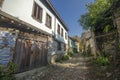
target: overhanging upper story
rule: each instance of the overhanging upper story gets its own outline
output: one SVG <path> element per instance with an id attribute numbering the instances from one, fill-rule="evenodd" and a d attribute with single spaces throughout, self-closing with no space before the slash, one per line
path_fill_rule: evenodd
<path id="1" fill-rule="evenodd" d="M 0 0 L 0 10 L 14 17 L 15 17 L 15 18 L 30 24 L 37 28 L 46 32 L 50 34 L 56 38 L 58 40 L 62 42 L 67 44 L 68 42 L 68 29 L 66 25 L 57 12 L 53 6 L 50 2 L 49 0 Z"/>

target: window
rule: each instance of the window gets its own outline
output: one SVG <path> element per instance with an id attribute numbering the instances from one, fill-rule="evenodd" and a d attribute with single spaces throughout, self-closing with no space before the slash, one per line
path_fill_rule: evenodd
<path id="1" fill-rule="evenodd" d="M 63 29 L 61 27 L 61 35 L 63 38 Z"/>
<path id="2" fill-rule="evenodd" d="M 63 49 L 61 47 L 61 42 L 58 42 L 58 44 L 57 49 L 59 50 Z"/>
<path id="3" fill-rule="evenodd" d="M 65 39 L 67 39 L 67 33 L 65 31 Z"/>
<path id="4" fill-rule="evenodd" d="M 46 26 L 49 28 L 51 28 L 51 23 L 52 19 L 50 15 L 48 14 L 46 14 Z"/>
<path id="5" fill-rule="evenodd" d="M 0 8 L 2 5 L 4 0 L 0 0 Z"/>
<path id="6" fill-rule="evenodd" d="M 37 21 L 42 22 L 42 15 L 43 9 L 36 3 L 34 3 L 33 13 L 32 17 L 33 15 L 33 19 L 34 17 Z"/>
<path id="7" fill-rule="evenodd" d="M 60 25 L 58 23 L 58 26 L 57 31 L 60 36 Z"/>

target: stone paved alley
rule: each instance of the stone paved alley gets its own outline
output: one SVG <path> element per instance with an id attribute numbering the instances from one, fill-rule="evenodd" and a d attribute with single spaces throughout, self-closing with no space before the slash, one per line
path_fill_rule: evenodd
<path id="1" fill-rule="evenodd" d="M 44 78 L 43 76 L 43 80 L 86 80 L 86 76 L 85 75 L 89 72 L 87 71 L 88 67 L 86 65 L 90 62 L 88 61 L 92 58 L 87 58 L 81 57 L 77 55 L 76 55 L 71 59 L 62 63 L 57 63 L 50 68 L 50 73 L 48 73 Z"/>
<path id="2" fill-rule="evenodd" d="M 90 70 L 90 65 L 92 64 L 90 64 L 92 57 L 84 57 L 79 54 L 76 54 L 69 60 L 61 63 L 57 63 L 51 66 L 48 66 L 48 70 L 46 71 L 47 72 L 40 75 L 39 73 L 34 75 L 33 77 L 32 75 L 32 80 L 99 80 L 101 79 L 93 79 L 95 77 L 92 77 L 92 79 L 90 79 L 91 75 L 92 76 L 95 76 L 93 75 L 88 74 L 90 73 L 89 68 Z M 93 74 L 95 74 L 94 71 Z"/>
<path id="3" fill-rule="evenodd" d="M 115 77 L 110 77 L 115 73 L 111 73 L 113 72 L 112 69 L 108 70 L 108 68 L 104 66 L 100 66 L 92 64 L 92 61 L 90 61 L 94 58 L 92 57 L 84 57 L 80 54 L 74 54 L 74 55 L 70 60 L 64 61 L 61 63 L 56 63 L 52 65 L 49 65 L 42 69 L 43 70 L 39 69 L 36 69 L 29 72 L 30 73 L 29 75 L 27 71 L 26 73 L 22 74 L 22 75 L 26 74 L 27 72 L 27 74 L 28 75 L 24 77 L 20 79 L 20 77 L 18 80 L 120 80 L 118 79 L 113 78 Z M 21 74 L 19 76 L 18 74 L 19 78 L 21 75 Z"/>

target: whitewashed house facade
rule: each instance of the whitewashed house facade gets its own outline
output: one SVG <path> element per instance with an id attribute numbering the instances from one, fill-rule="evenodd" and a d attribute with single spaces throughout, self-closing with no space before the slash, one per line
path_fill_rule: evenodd
<path id="1" fill-rule="evenodd" d="M 26 41 L 23 45 L 22 48 L 27 48 L 26 47 L 25 45 L 27 45 L 27 47 L 28 51 L 23 49 L 22 49 L 18 52 L 18 50 L 13 51 L 15 52 L 10 52 L 10 56 L 13 53 L 12 59 L 13 58 L 17 56 L 19 59 L 12 60 L 19 64 L 20 65 L 23 63 L 21 62 L 26 60 L 26 58 L 27 58 L 27 62 L 23 64 L 31 69 L 30 65 L 31 67 L 35 61 L 39 60 L 39 57 L 41 57 L 41 63 L 44 63 L 44 61 L 51 62 L 55 57 L 56 59 L 57 55 L 66 53 L 67 49 L 68 41 L 68 29 L 66 25 L 49 0 L 0 0 L 0 32 L 2 32 L 0 35 L 4 32 L 11 34 L 15 33 L 14 39 L 13 41 L 14 46 L 12 47 L 17 48 L 15 47 L 20 45 L 18 45 L 20 41 L 18 38 L 20 36 L 20 39 L 23 39 L 23 38 L 27 40 Z M 22 59 L 23 57 L 19 58 L 20 56 L 24 56 L 22 55 L 21 54 L 21 50 L 27 55 L 25 56 L 29 56 L 29 57 L 25 57 Z M 38 46 L 38 44 L 40 44 L 39 47 L 35 47 L 38 49 L 38 52 L 34 52 L 35 44 Z M 33 57 L 38 60 L 34 60 L 32 59 Z M 28 47 L 28 43 L 32 45 Z M 42 57 L 45 57 L 46 59 L 45 61 Z M 3 41 L 5 41 L 1 38 L 1 42 Z M 2 64 L 2 61 L 0 61 L 0 64 Z M 30 50 L 32 52 L 29 52 L 29 48 Z M 35 65 L 36 65 L 40 63 L 36 63 Z M 25 67 L 25 69 L 23 71 L 27 69 Z M 4 36 L 0 36 L 0 37 L 2 37 Z M 21 35 L 23 37 L 21 38 Z M 23 43 L 22 40 L 21 43 Z M 16 47 L 19 48 L 21 48 L 20 47 Z M 46 54 L 46 55 L 44 54 L 45 52 Z M 32 67 L 33 69 L 34 67 L 34 66 Z M 23 68 L 21 67 L 20 67 L 18 68 Z M 4 37 L 8 37 L 6 36 L 5 36 Z M 2 48 L 1 51 L 2 53 Z M 28 52 L 25 52 L 26 51 Z M 32 54 L 29 54 L 30 53 Z M 19 55 L 16 55 L 17 54 Z M 40 56 L 37 56 L 38 55 Z"/>

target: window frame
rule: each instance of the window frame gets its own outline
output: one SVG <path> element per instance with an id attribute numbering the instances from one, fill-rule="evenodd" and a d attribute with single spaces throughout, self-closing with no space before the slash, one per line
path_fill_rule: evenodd
<path id="1" fill-rule="evenodd" d="M 64 31 L 62 27 L 61 30 L 61 36 L 64 37 L 64 33 L 63 35 Z"/>
<path id="2" fill-rule="evenodd" d="M 35 2 L 34 3 L 33 8 L 32 17 L 37 21 L 41 23 L 42 23 L 43 13 L 43 8 L 40 6 Z"/>
<path id="3" fill-rule="evenodd" d="M 60 25 L 58 23 L 57 28 L 57 32 L 60 36 L 60 30 L 61 32 L 60 28 Z"/>
<path id="4" fill-rule="evenodd" d="M 52 18 L 47 12 L 46 14 L 46 20 L 45 24 L 47 27 L 51 29 L 52 27 Z"/>

